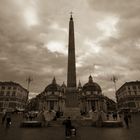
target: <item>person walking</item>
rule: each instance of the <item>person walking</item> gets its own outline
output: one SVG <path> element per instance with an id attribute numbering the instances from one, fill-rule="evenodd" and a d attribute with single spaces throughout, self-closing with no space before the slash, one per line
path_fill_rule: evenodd
<path id="1" fill-rule="evenodd" d="M 6 110 L 3 110 L 2 119 L 2 123 L 1 121 L 2 125 L 3 125 L 5 121 L 7 113 L 6 114 Z"/>
<path id="2" fill-rule="evenodd" d="M 109 120 L 109 113 L 107 113 L 106 116 L 107 120 Z"/>
<path id="3" fill-rule="evenodd" d="M 131 124 L 132 122 L 131 112 L 128 112 L 128 120 Z"/>
<path id="4" fill-rule="evenodd" d="M 70 138 L 71 134 L 71 129 L 72 125 L 71 124 L 71 120 L 69 116 L 64 122 L 65 128 L 65 134 L 66 138 Z"/>
<path id="5" fill-rule="evenodd" d="M 11 114 L 9 113 L 7 113 L 6 118 L 6 128 L 9 128 L 11 124 Z"/>
<path id="6" fill-rule="evenodd" d="M 128 116 L 128 112 L 124 113 L 124 121 L 127 128 L 129 128 L 129 121 Z"/>

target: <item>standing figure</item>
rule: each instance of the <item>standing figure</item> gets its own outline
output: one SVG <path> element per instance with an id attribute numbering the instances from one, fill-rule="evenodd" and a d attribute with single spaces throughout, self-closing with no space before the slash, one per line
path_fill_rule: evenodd
<path id="1" fill-rule="evenodd" d="M 131 115 L 130 111 L 129 113 L 128 111 L 128 119 L 130 123 L 132 122 Z"/>
<path id="2" fill-rule="evenodd" d="M 109 120 L 109 113 L 107 113 L 106 116 L 107 120 Z"/>
<path id="3" fill-rule="evenodd" d="M 112 113 L 113 120 L 115 120 L 115 112 Z"/>
<path id="4" fill-rule="evenodd" d="M 10 127 L 11 123 L 11 114 L 9 113 L 7 113 L 6 118 L 6 128 Z"/>
<path id="5" fill-rule="evenodd" d="M 71 120 L 69 116 L 64 122 L 63 124 L 65 125 L 65 134 L 66 138 L 70 138 L 71 134 L 71 129 L 72 125 L 71 124 Z"/>
<path id="6" fill-rule="evenodd" d="M 5 110 L 4 109 L 2 116 L 2 124 L 4 124 L 6 117 L 7 114 Z"/>
<path id="7" fill-rule="evenodd" d="M 129 123 L 128 116 L 128 112 L 124 113 L 124 121 L 127 128 L 129 128 Z"/>
<path id="8" fill-rule="evenodd" d="M 114 117 L 116 121 L 118 117 L 117 112 L 114 112 Z"/>

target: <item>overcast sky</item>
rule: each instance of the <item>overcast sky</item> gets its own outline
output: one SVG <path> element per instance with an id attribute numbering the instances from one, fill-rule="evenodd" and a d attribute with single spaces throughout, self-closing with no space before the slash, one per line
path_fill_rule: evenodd
<path id="1" fill-rule="evenodd" d="M 29 75 L 34 79 L 30 86 L 30 98 L 43 91 L 46 86 L 50 83 L 55 75 L 57 83 L 61 85 L 63 82 L 67 83 L 67 67 L 68 33 L 68 28 L 70 13 L 73 10 L 73 15 L 75 27 L 75 31 L 77 78 L 77 82 L 80 80 L 83 86 L 87 82 L 90 74 L 93 76 L 93 80 L 101 86 L 103 94 L 113 99 L 115 98 L 113 82 L 110 80 L 113 75 L 118 76 L 117 87 L 118 88 L 127 81 L 131 81 L 140 80 L 140 0 L 0 0 L 0 81 L 14 81 L 19 83 L 27 89 L 27 83 L 26 79 Z"/>

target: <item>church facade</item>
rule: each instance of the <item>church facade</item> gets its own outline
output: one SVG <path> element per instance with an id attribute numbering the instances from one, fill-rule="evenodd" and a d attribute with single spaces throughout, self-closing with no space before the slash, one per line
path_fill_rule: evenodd
<path id="1" fill-rule="evenodd" d="M 92 109 L 97 110 L 101 110 L 105 112 L 115 110 L 115 106 L 116 106 L 115 102 L 110 99 L 102 94 L 102 92 L 101 88 L 97 83 L 93 82 L 93 79 L 91 75 L 90 75 L 87 83 L 86 83 L 82 86 L 80 82 L 79 83 L 77 88 L 76 89 L 76 93 L 78 96 L 78 106 L 80 110 L 81 115 L 85 115 L 89 113 Z M 47 86 L 46 87 L 43 92 L 42 92 L 38 95 L 37 95 L 35 99 L 33 99 L 31 108 L 33 108 L 36 110 L 40 110 L 44 109 L 49 110 L 53 110 L 62 114 L 64 114 L 66 106 L 66 102 L 67 86 L 63 83 L 61 86 L 57 84 L 56 80 L 57 79 L 53 78 L 52 82 Z M 113 108 L 110 108 L 111 107 Z"/>

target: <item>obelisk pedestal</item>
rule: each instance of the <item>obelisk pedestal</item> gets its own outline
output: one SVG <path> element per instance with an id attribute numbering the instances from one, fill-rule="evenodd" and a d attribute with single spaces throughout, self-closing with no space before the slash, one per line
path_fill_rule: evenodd
<path id="1" fill-rule="evenodd" d="M 64 114 L 65 117 L 71 117 L 71 119 L 76 119 L 80 118 L 81 114 L 80 113 L 79 103 L 79 99 L 77 91 L 75 88 L 67 88 L 66 93 L 66 104 Z"/>

